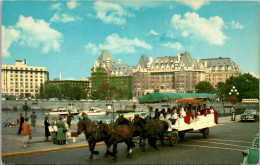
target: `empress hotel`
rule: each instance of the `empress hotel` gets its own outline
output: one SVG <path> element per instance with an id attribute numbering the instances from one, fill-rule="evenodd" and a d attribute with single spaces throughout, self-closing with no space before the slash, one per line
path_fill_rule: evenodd
<path id="1" fill-rule="evenodd" d="M 194 59 L 191 56 L 189 52 L 180 53 L 176 56 L 157 57 L 154 61 L 151 55 L 148 59 L 147 55 L 142 55 L 139 60 L 138 64 L 135 66 L 127 66 L 129 65 L 124 66 L 126 72 L 121 73 L 123 67 L 117 67 L 117 65 L 122 65 L 120 59 L 118 63 L 116 63 L 113 58 L 107 50 L 104 50 L 101 54 L 100 59 L 102 56 L 102 60 L 111 65 L 105 66 L 107 65 L 101 66 L 111 73 L 108 75 L 119 76 L 133 76 L 133 97 L 139 98 L 149 92 L 150 93 L 154 92 L 154 90 L 160 90 L 160 92 L 167 92 L 184 93 L 190 91 L 195 91 L 195 85 L 201 81 L 206 81 L 210 83 L 215 88 L 218 82 L 224 82 L 232 76 L 235 77 L 241 75 L 241 71 L 239 69 L 239 65 L 234 62 L 229 58 L 224 58 Z M 93 68 L 96 68 L 98 62 L 96 61 Z M 106 56 L 103 54 L 106 53 Z"/>

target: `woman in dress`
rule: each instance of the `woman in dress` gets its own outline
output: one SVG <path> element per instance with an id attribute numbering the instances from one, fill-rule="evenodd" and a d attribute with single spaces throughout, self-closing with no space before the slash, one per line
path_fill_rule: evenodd
<path id="1" fill-rule="evenodd" d="M 57 136 L 57 130 L 56 131 L 55 126 L 57 129 L 56 123 L 57 123 L 57 119 L 58 118 L 54 117 L 53 116 L 52 121 L 50 125 L 52 126 L 53 130 L 53 132 L 51 132 L 52 139 L 52 143 L 54 143 L 54 140 Z"/>
<path id="2" fill-rule="evenodd" d="M 59 120 L 57 123 L 58 131 L 57 136 L 58 144 L 65 144 L 66 136 L 64 132 L 63 131 L 65 127 L 65 124 L 62 117 L 60 115 Z"/>
<path id="3" fill-rule="evenodd" d="M 45 125 L 45 140 L 46 142 L 49 141 L 48 138 L 51 134 L 50 134 L 48 126 L 49 128 L 50 125 L 48 121 L 48 116 L 45 116 L 44 127 Z"/>

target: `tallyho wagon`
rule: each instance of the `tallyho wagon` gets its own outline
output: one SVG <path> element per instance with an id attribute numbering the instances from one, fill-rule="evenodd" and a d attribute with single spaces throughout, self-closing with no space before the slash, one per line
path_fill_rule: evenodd
<path id="1" fill-rule="evenodd" d="M 177 146 L 179 138 L 183 140 L 185 133 L 190 132 L 201 132 L 204 138 L 209 138 L 209 128 L 214 126 L 218 123 L 218 119 L 217 112 L 213 107 L 208 108 L 204 105 L 203 107 L 203 98 L 213 98 L 218 96 L 213 94 L 203 93 L 194 93 L 196 94 L 185 93 L 179 94 L 181 93 L 152 93 L 139 98 L 139 103 L 144 103 L 142 104 L 149 103 L 147 104 L 153 103 L 170 102 L 177 99 L 178 105 L 178 109 L 179 109 L 177 117 L 173 120 L 169 119 L 160 119 L 168 123 L 168 129 L 165 134 L 165 138 L 169 140 L 171 146 Z M 196 109 L 191 108 L 192 105 L 194 107 L 196 104 Z"/>

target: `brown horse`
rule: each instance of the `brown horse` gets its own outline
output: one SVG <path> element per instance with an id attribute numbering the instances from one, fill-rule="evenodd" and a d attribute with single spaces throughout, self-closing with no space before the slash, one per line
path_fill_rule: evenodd
<path id="1" fill-rule="evenodd" d="M 128 154 L 126 155 L 129 157 L 131 157 L 132 153 L 132 149 L 134 146 L 134 144 L 132 140 L 133 139 L 134 131 L 133 127 L 131 126 L 131 122 L 124 118 L 122 114 L 121 116 L 118 117 L 114 125 L 112 130 L 111 135 L 109 138 L 109 143 L 112 144 L 113 144 L 113 154 L 112 152 L 113 157 L 113 161 L 116 162 L 117 158 L 116 153 L 117 155 L 117 144 L 123 142 L 125 142 L 127 145 Z"/>
<path id="2" fill-rule="evenodd" d="M 140 141 L 140 145 L 141 149 L 145 152 L 145 139 L 148 138 L 148 142 L 153 148 L 158 149 L 156 145 L 157 140 L 158 136 L 160 140 L 162 145 L 164 145 L 163 138 L 164 140 L 165 130 L 166 132 L 168 128 L 168 124 L 164 121 L 156 120 L 150 120 L 144 119 L 136 115 L 133 121 L 133 125 L 135 130 L 135 135 L 139 134 L 140 138 L 141 137 Z"/>
<path id="3" fill-rule="evenodd" d="M 89 149 L 91 153 L 90 157 L 88 159 L 89 162 L 91 162 L 93 158 L 93 154 L 99 154 L 99 152 L 98 151 L 94 151 L 96 143 L 102 141 L 104 141 L 107 146 L 107 151 L 105 155 L 105 156 L 110 155 L 109 148 L 111 144 L 110 144 L 108 140 L 110 136 L 110 126 L 101 122 L 97 124 L 94 123 L 89 120 L 86 120 L 80 119 L 78 123 L 77 124 L 78 127 L 77 132 L 79 135 L 83 130 L 84 132 L 89 145 Z"/>

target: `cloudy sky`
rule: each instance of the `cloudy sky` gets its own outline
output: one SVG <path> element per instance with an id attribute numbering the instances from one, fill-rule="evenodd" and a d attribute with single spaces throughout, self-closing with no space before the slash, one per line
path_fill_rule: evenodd
<path id="1" fill-rule="evenodd" d="M 16 60 L 27 59 L 28 66 L 39 66 L 46 67 L 49 72 L 51 80 L 58 77 L 61 72 L 63 79 L 78 79 L 91 76 L 91 69 L 102 51 L 105 49 L 109 50 L 115 60 L 121 59 L 122 63 L 126 63 L 132 65 L 136 65 L 141 55 L 145 54 L 154 58 L 162 56 L 174 56 L 185 51 L 189 51 L 193 58 L 198 58 L 203 59 L 208 58 L 229 57 L 235 62 L 239 64 L 242 72 L 244 73 L 248 72 L 258 76 L 259 74 L 259 1 L 192 1 L 154 1 L 148 3 L 144 1 L 125 2 L 120 1 L 9 1 L 4 1 L 2 4 L 2 64 L 14 65 Z"/>

